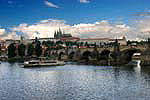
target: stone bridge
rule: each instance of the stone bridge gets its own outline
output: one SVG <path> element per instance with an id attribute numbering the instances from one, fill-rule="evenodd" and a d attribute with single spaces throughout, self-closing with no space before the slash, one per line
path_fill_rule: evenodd
<path id="1" fill-rule="evenodd" d="M 150 65 L 150 39 L 148 40 L 147 45 L 143 46 L 120 46 L 117 39 L 116 40 L 113 46 L 109 47 L 102 48 L 98 47 L 88 48 L 65 48 L 54 50 L 49 51 L 50 53 L 50 55 L 56 54 L 59 60 L 63 60 L 80 61 L 89 62 L 91 61 L 95 63 L 102 64 L 119 65 L 127 64 L 132 61 L 132 56 L 133 58 L 134 53 L 141 53 L 140 59 L 142 63 L 142 65 Z"/>
<path id="2" fill-rule="evenodd" d="M 75 53 L 78 51 L 80 51 L 80 54 L 82 54 L 87 51 L 92 52 L 96 49 L 97 49 L 100 54 L 102 51 L 106 51 L 107 50 L 111 52 L 115 51 L 114 50 L 114 48 L 112 47 L 108 47 L 106 48 L 68 48 L 57 50 L 57 53 L 60 54 L 61 53 L 69 55 L 74 52 Z M 129 50 L 130 51 L 134 49 L 138 50 L 135 52 L 140 53 L 141 53 L 147 48 L 143 46 L 134 47 L 128 46 L 121 46 L 120 48 L 120 52 L 124 52 Z"/>
<path id="3" fill-rule="evenodd" d="M 135 46 L 137 47 L 133 46 L 135 47 L 131 46 L 117 46 L 119 47 L 114 47 L 98 48 L 67 48 L 58 50 L 57 53 L 60 57 L 60 59 L 63 59 L 63 56 L 66 56 L 70 58 L 68 59 L 79 59 L 84 56 L 99 56 L 97 55 L 105 56 L 105 57 L 110 55 L 113 54 L 117 54 L 114 56 L 120 55 L 124 56 L 125 59 L 130 61 L 131 59 L 132 61 L 132 57 L 134 53 L 143 53 L 141 52 L 145 51 L 146 47 L 142 46 Z"/>

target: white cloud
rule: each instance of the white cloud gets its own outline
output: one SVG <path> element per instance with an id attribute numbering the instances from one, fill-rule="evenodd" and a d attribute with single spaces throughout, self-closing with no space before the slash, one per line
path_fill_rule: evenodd
<path id="1" fill-rule="evenodd" d="M 133 26 L 133 33 L 135 33 L 136 34 L 138 38 L 145 39 L 150 38 L 150 17 L 146 17 L 145 19 L 140 20 L 136 20 L 132 23 L 134 23 Z"/>
<path id="2" fill-rule="evenodd" d="M 6 39 L 19 39 L 19 35 L 16 33 L 19 32 L 23 33 L 26 39 L 29 38 L 34 38 L 38 36 L 38 37 L 43 38 L 53 37 L 55 31 L 59 29 L 60 28 L 66 33 L 70 33 L 74 36 L 82 38 L 113 38 L 125 36 L 129 39 L 139 39 L 148 38 L 150 35 L 150 18 L 146 18 L 148 19 L 132 21 L 133 25 L 131 26 L 124 24 L 112 24 L 108 21 L 106 20 L 98 21 L 94 23 L 82 23 L 71 25 L 67 24 L 66 21 L 62 20 L 54 19 L 50 19 L 42 20 L 37 23 L 29 25 L 30 24 L 23 23 L 15 27 L 12 27 L 11 30 L 13 32 L 8 32 L 4 29 L 0 29 L 0 34 L 1 38 Z M 37 34 L 38 33 L 40 34 Z"/>
<path id="3" fill-rule="evenodd" d="M 45 5 L 50 6 L 48 7 L 59 8 L 59 6 L 54 4 L 54 3 L 46 1 L 44 1 Z"/>
<path id="4" fill-rule="evenodd" d="M 49 19 L 47 20 L 43 20 L 35 24 L 31 25 L 23 24 L 18 25 L 20 26 L 14 27 L 12 28 L 12 32 L 13 31 L 17 32 L 16 31 L 24 33 L 24 34 L 26 37 L 27 38 L 35 38 L 35 37 L 37 34 L 38 31 L 39 35 L 38 33 L 39 37 L 44 37 L 42 38 L 49 37 L 53 37 L 53 35 L 54 31 L 58 29 L 59 27 L 63 27 L 68 25 L 65 25 L 65 21 L 61 20 L 55 20 Z"/>
<path id="5" fill-rule="evenodd" d="M 0 29 L 0 36 L 4 34 L 5 33 L 5 29 Z"/>
<path id="6" fill-rule="evenodd" d="M 90 3 L 90 1 L 88 0 L 80 0 L 80 3 Z"/>
<path id="7" fill-rule="evenodd" d="M 18 31 L 19 32 L 25 33 L 23 34 L 27 37 L 25 38 L 35 38 L 37 36 L 42 37 L 40 38 L 53 37 L 54 33 L 54 31 L 59 29 L 59 27 L 66 33 L 70 33 L 74 36 L 80 37 L 83 38 L 91 37 L 100 38 L 108 37 L 110 38 L 114 36 L 114 34 L 118 36 L 119 37 L 125 34 L 122 34 L 130 30 L 129 26 L 123 25 L 112 25 L 107 21 L 106 20 L 100 21 L 93 23 L 82 23 L 73 25 L 65 24 L 67 23 L 63 20 L 51 19 L 47 19 L 49 20 L 43 20 L 35 24 L 31 25 L 25 24 L 21 24 L 18 26 L 12 28 L 13 33 L 14 32 Z M 35 34 L 38 32 L 40 34 Z"/>
<path id="8" fill-rule="evenodd" d="M 7 33 L 6 29 L 0 29 L 0 35 L 1 39 L 0 40 L 11 39 L 19 39 L 19 36 L 15 33 L 17 32 L 9 32 Z"/>
<path id="9" fill-rule="evenodd" d="M 4 40 L 9 39 L 17 39 L 15 40 L 20 39 L 20 36 L 15 33 L 17 32 L 10 32 L 12 33 L 5 34 L 3 37 L 3 39 L 6 39 Z"/>

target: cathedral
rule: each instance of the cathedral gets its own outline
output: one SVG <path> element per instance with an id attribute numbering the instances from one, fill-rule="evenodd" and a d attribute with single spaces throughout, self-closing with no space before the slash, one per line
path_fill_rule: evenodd
<path id="1" fill-rule="evenodd" d="M 70 34 L 65 34 L 61 31 L 60 27 L 59 30 L 55 31 L 54 36 L 54 38 L 58 39 L 61 38 L 69 38 L 73 36 Z"/>

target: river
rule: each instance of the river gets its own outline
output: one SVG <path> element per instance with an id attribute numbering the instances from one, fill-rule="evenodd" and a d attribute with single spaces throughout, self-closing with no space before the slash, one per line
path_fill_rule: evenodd
<path id="1" fill-rule="evenodd" d="M 103 66 L 81 65 L 74 65 L 68 64 L 64 66 L 49 67 L 37 68 L 22 68 L 22 65 L 21 65 L 17 63 L 12 63 L 2 62 L 0 65 L 0 100 L 150 100 L 150 70 L 148 69 L 144 69 L 139 66 L 135 67 L 119 67 Z"/>

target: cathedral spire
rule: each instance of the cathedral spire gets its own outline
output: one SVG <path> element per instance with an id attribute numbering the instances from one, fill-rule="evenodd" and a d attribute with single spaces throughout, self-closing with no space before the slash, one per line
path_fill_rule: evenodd
<path id="1" fill-rule="evenodd" d="M 60 28 L 59 27 L 59 32 L 61 36 L 62 34 L 62 32 Z"/>
<path id="2" fill-rule="evenodd" d="M 60 26 L 59 28 L 59 32 L 61 32 Z"/>
<path id="3" fill-rule="evenodd" d="M 54 33 L 54 38 L 58 37 L 57 36 L 56 30 Z"/>
<path id="4" fill-rule="evenodd" d="M 63 34 L 62 33 L 61 28 L 59 28 L 59 35 L 61 38 Z"/>

